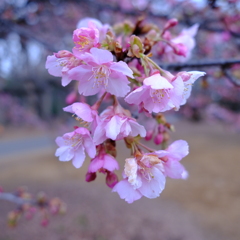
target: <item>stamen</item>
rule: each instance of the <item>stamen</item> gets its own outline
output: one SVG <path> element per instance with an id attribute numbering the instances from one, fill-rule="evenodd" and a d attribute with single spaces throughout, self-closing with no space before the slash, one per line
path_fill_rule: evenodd
<path id="1" fill-rule="evenodd" d="M 154 90 L 156 89 L 151 89 L 150 91 L 150 95 L 154 103 L 158 102 L 159 104 L 161 101 L 165 96 L 166 94 L 169 99 L 170 99 L 169 93 L 170 89 L 160 89 Z"/>
<path id="2" fill-rule="evenodd" d="M 91 44 L 92 43 L 88 40 L 90 39 L 85 36 L 78 36 L 79 40 L 79 41 L 74 42 L 77 46 L 75 47 L 81 50 L 83 50 L 85 47 L 86 46 Z"/>
<path id="3" fill-rule="evenodd" d="M 70 138 L 65 138 L 65 144 L 68 145 L 69 145 L 73 148 L 75 149 L 73 150 L 77 150 L 77 148 L 81 145 L 82 145 L 83 140 L 81 135 L 79 134 L 75 134 Z"/>
<path id="4" fill-rule="evenodd" d="M 96 87 L 100 87 L 103 86 L 106 90 L 106 88 L 108 84 L 109 74 L 110 76 L 111 71 L 108 67 L 104 65 L 101 65 L 97 67 L 93 67 L 92 70 L 93 74 L 88 80 L 89 82 L 92 78 L 94 79 L 93 88 L 96 86 Z"/>

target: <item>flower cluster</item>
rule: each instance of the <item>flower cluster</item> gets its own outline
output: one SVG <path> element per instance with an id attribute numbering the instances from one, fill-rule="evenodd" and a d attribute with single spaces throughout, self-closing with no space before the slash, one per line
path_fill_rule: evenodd
<path id="1" fill-rule="evenodd" d="M 206 73 L 197 71 L 181 72 L 173 74 L 159 67 L 152 57 L 174 59 L 188 59 L 195 44 L 194 37 L 197 31 L 198 26 L 193 26 L 190 30 L 185 30 L 177 37 L 171 37 L 169 30 L 177 24 L 177 19 L 170 19 L 162 30 L 154 25 L 145 25 L 143 20 L 138 21 L 135 28 L 128 21 L 112 26 L 101 24 L 98 20 L 88 18 L 78 22 L 78 27 L 73 33 L 73 51 L 62 50 L 47 58 L 46 67 L 51 75 L 61 77 L 63 86 L 67 85 L 74 79 L 76 92 L 72 92 L 67 99 L 72 104 L 62 109 L 71 113 L 78 123 L 74 130 L 56 139 L 56 143 L 59 147 L 55 152 L 60 161 L 71 161 L 75 168 L 80 168 L 83 164 L 87 155 L 91 158 L 86 176 L 86 182 L 94 181 L 98 172 L 106 175 L 106 184 L 123 199 L 130 203 L 144 196 L 148 198 L 157 198 L 165 187 L 166 177 L 183 179 L 187 178 L 188 174 L 184 167 L 180 164 L 180 160 L 188 154 L 188 143 L 182 140 L 175 141 L 167 147 L 168 135 L 166 128 L 172 130 L 172 125 L 167 122 L 162 113 L 171 110 L 177 110 L 185 104 L 191 93 L 193 83 Z M 146 130 L 146 126 L 140 124 L 132 113 L 137 108 L 139 113 L 155 121 L 158 127 L 154 142 L 162 145 L 162 150 L 154 150 L 143 144 L 142 139 L 151 140 L 154 133 L 154 129 Z M 131 155 L 126 159 L 123 174 L 123 179 L 119 181 L 115 171 L 119 169 L 119 165 L 116 159 L 117 152 L 115 143 L 123 139 Z M 94 95 L 100 96 L 98 100 L 91 106 L 85 101 L 87 97 Z M 82 96 L 82 102 L 74 102 L 78 93 Z M 105 101 L 106 109 L 99 113 L 99 107 Z"/>
<path id="2" fill-rule="evenodd" d="M 35 197 L 27 191 L 26 187 L 20 187 L 13 193 L 4 192 L 0 185 L 0 200 L 5 200 L 16 204 L 18 206 L 13 210 L 8 213 L 7 222 L 8 220 L 8 226 L 13 228 L 17 226 L 18 222 L 21 217 L 25 217 L 27 220 L 31 220 L 35 215 L 39 215 L 41 218 L 41 226 L 46 227 L 49 223 L 50 215 L 54 215 L 63 214 L 66 212 L 66 205 L 61 199 L 57 198 L 48 199 L 47 195 L 43 192 L 39 192 L 36 197 Z"/>

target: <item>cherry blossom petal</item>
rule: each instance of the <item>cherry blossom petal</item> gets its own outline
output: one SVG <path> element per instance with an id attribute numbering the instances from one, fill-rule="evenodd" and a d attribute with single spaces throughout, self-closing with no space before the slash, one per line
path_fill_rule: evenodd
<path id="1" fill-rule="evenodd" d="M 110 73 L 109 78 L 108 83 L 106 87 L 106 91 L 118 97 L 123 97 L 130 91 L 130 87 L 128 86 L 129 82 L 126 76 L 121 73 L 115 72 L 111 72 L 111 75 Z"/>
<path id="2" fill-rule="evenodd" d="M 74 152 L 72 149 L 69 148 L 67 149 L 63 152 L 61 154 L 59 157 L 59 161 L 69 161 L 73 158 L 75 153 Z M 57 154 L 59 154 L 59 150 L 57 148 L 56 153 Z"/>
<path id="3" fill-rule="evenodd" d="M 67 145 L 65 143 L 65 141 L 63 137 L 57 137 L 55 141 L 56 143 L 59 147 Z"/>
<path id="4" fill-rule="evenodd" d="M 136 136 L 139 134 L 141 137 L 145 137 L 146 135 L 146 131 L 144 127 L 144 126 L 141 125 L 134 121 L 129 121 L 129 123 L 131 127 L 131 136 L 135 137 Z"/>
<path id="5" fill-rule="evenodd" d="M 184 84 L 180 76 L 176 78 L 172 83 L 172 84 L 174 88 L 174 91 L 173 89 L 169 91 L 169 94 L 170 100 L 174 107 L 178 110 L 182 101 L 182 95 L 184 91 Z"/>
<path id="6" fill-rule="evenodd" d="M 56 151 L 55 156 L 60 158 L 58 159 L 61 161 L 69 161 L 73 158 L 74 154 L 73 153 L 69 148 L 68 146 L 63 146 L 59 148 Z"/>
<path id="7" fill-rule="evenodd" d="M 169 89 L 173 88 L 172 84 L 170 83 L 169 82 L 166 78 L 163 77 L 159 74 L 155 74 L 149 77 L 144 80 L 144 85 L 149 86 L 153 89 Z"/>
<path id="8" fill-rule="evenodd" d="M 80 168 L 82 165 L 84 161 L 86 156 L 85 155 L 83 147 L 79 147 L 79 148 L 75 153 L 75 155 L 72 161 L 73 166 L 76 168 Z"/>
<path id="9" fill-rule="evenodd" d="M 123 136 L 129 136 L 131 134 L 133 136 L 131 133 L 132 131 L 131 127 L 129 123 L 130 122 L 129 120 L 128 122 L 126 118 L 121 127 L 121 130 L 120 130 Z"/>
<path id="10" fill-rule="evenodd" d="M 128 66 L 125 62 L 121 61 L 117 62 L 113 62 L 111 66 L 110 65 L 110 69 L 121 73 L 124 75 L 128 76 L 132 78 L 134 78 L 133 76 L 133 72 Z"/>
<path id="11" fill-rule="evenodd" d="M 71 69 L 68 73 L 71 78 L 75 80 L 81 81 L 85 81 L 89 80 L 92 75 L 92 67 L 87 65 L 81 65 Z"/>
<path id="12" fill-rule="evenodd" d="M 152 169 L 153 178 L 150 181 L 143 177 L 142 178 L 142 186 L 138 189 L 142 195 L 143 195 L 148 198 L 154 198 L 158 197 L 165 187 L 165 182 L 166 180 L 164 175 L 158 168 L 154 167 Z"/>
<path id="13" fill-rule="evenodd" d="M 85 147 L 87 154 L 88 152 L 89 157 L 94 158 L 96 154 L 96 147 L 94 143 L 93 142 L 92 138 L 90 136 L 86 138 L 84 138 L 83 146 Z"/>
<path id="14" fill-rule="evenodd" d="M 103 131 L 104 125 L 103 121 L 102 123 L 99 124 L 96 128 L 94 132 L 93 140 L 96 145 L 98 145 L 105 141 L 107 139 L 105 135 L 105 131 Z"/>
<path id="15" fill-rule="evenodd" d="M 165 163 L 167 164 L 164 164 L 165 174 L 167 176 L 171 178 L 178 179 L 186 179 L 187 175 L 187 171 L 185 169 L 182 164 L 181 165 L 178 161 L 170 160 Z"/>
<path id="16" fill-rule="evenodd" d="M 113 56 L 111 52 L 110 51 L 96 48 L 92 48 L 90 51 L 92 54 L 95 62 L 100 65 L 105 63 L 112 62 L 113 60 Z"/>
<path id="17" fill-rule="evenodd" d="M 101 168 L 102 168 L 104 163 L 103 159 L 102 159 L 98 157 L 97 157 L 93 159 L 92 159 L 89 166 L 88 171 L 89 172 L 96 172 Z"/>
<path id="18" fill-rule="evenodd" d="M 195 81 L 200 77 L 204 76 L 206 73 L 204 72 L 196 71 L 192 71 L 187 73 L 191 75 L 189 80 L 184 82 L 184 91 L 183 93 L 181 105 L 184 105 L 185 104 L 187 100 L 190 96 L 192 90 L 192 86 Z"/>
<path id="19" fill-rule="evenodd" d="M 118 116 L 113 116 L 109 122 L 107 124 L 105 128 L 106 132 L 106 136 L 107 138 L 111 138 L 112 140 L 116 140 L 117 137 L 120 132 L 121 127 L 124 121 Z"/>
<path id="20" fill-rule="evenodd" d="M 53 76 L 60 77 L 62 76 L 62 67 L 58 61 L 57 62 L 58 58 L 57 58 L 53 55 L 49 56 L 48 55 L 47 60 L 45 66 L 49 73 L 50 74 Z"/>
<path id="21" fill-rule="evenodd" d="M 130 183 L 125 179 L 117 183 L 114 187 L 112 191 L 113 192 L 117 192 L 119 194 L 120 198 L 125 200 L 126 202 L 131 203 L 141 198 L 142 196 L 142 195 L 138 190 L 134 190 Z"/>
<path id="22" fill-rule="evenodd" d="M 62 79 L 61 83 L 62 81 L 62 86 L 64 87 L 68 85 L 72 80 L 69 76 L 68 73 L 63 73 L 62 75 Z"/>
<path id="23" fill-rule="evenodd" d="M 94 86 L 94 82 L 92 80 L 90 81 L 83 81 L 79 82 L 78 89 L 78 91 L 79 93 L 84 95 L 85 96 L 91 96 L 96 94 L 101 91 L 101 88 L 97 87 L 98 86 L 92 87 Z"/>
<path id="24" fill-rule="evenodd" d="M 149 91 L 148 87 L 144 86 L 142 86 L 138 88 L 133 91 L 125 97 L 125 101 L 130 104 L 133 104 L 138 105 L 142 102 L 145 97 L 146 92 L 149 93 Z"/>
<path id="25" fill-rule="evenodd" d="M 64 111 L 76 114 L 76 115 L 82 119 L 87 122 L 92 122 L 93 120 L 93 111 L 89 105 L 85 103 L 77 102 L 78 103 L 73 103 L 73 104 L 68 106 L 62 109 L 64 110 Z"/>
<path id="26" fill-rule="evenodd" d="M 91 18 L 87 17 L 82 19 L 77 23 L 77 28 L 88 27 L 89 27 L 89 23 L 93 23 L 98 29 L 102 28 L 103 25 L 102 24 L 100 21 L 94 18 Z"/>
<path id="27" fill-rule="evenodd" d="M 119 165 L 118 163 L 114 158 L 107 154 L 106 155 L 105 153 L 104 158 L 103 168 L 109 170 L 111 172 L 115 170 L 118 170 L 119 169 Z"/>
<path id="28" fill-rule="evenodd" d="M 168 157 L 175 160 L 179 161 L 183 158 L 189 154 L 189 147 L 187 142 L 183 140 L 178 140 L 174 142 L 165 150 L 169 152 Z"/>

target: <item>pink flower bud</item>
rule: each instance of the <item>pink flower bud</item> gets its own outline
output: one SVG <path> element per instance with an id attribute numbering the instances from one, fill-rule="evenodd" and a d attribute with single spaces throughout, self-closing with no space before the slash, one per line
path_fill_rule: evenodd
<path id="1" fill-rule="evenodd" d="M 164 31 L 166 31 L 166 30 L 175 26 L 178 24 L 178 20 L 174 18 L 172 19 L 171 19 L 166 23 L 164 27 Z"/>
<path id="2" fill-rule="evenodd" d="M 159 124 L 158 127 L 158 133 L 163 133 L 165 130 L 165 128 L 163 124 Z"/>
<path id="3" fill-rule="evenodd" d="M 73 91 L 69 94 L 68 94 L 65 100 L 67 104 L 72 104 L 77 101 L 77 92 L 75 91 Z"/>
<path id="4" fill-rule="evenodd" d="M 151 140 L 153 136 L 153 131 L 151 130 L 149 131 L 147 131 L 145 139 L 147 141 Z"/>
<path id="5" fill-rule="evenodd" d="M 180 43 L 174 44 L 172 43 L 171 45 L 173 49 L 175 54 L 186 57 L 187 53 L 187 51 L 188 51 L 186 46 L 184 44 Z"/>
<path id="6" fill-rule="evenodd" d="M 160 133 L 156 135 L 154 139 L 154 143 L 157 145 L 161 144 L 163 141 L 164 137 L 162 133 Z"/>
<path id="7" fill-rule="evenodd" d="M 74 55 L 70 52 L 66 50 L 62 50 L 57 53 L 54 53 L 55 57 L 59 58 L 70 57 Z"/>
<path id="8" fill-rule="evenodd" d="M 109 172 L 108 170 L 106 178 L 106 183 L 108 187 L 113 188 L 118 182 L 118 178 L 116 174 L 113 172 Z"/>
<path id="9" fill-rule="evenodd" d="M 94 172 L 87 172 L 85 179 L 85 181 L 90 182 L 95 180 L 96 178 L 96 173 Z"/>
<path id="10" fill-rule="evenodd" d="M 43 227 L 47 227 L 49 223 L 49 219 L 47 218 L 43 218 L 41 222 L 41 226 Z"/>

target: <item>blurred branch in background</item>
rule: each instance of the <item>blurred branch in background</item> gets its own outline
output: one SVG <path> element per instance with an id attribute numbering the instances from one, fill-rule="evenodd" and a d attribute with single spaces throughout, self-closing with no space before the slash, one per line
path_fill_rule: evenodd
<path id="1" fill-rule="evenodd" d="M 16 227 L 21 217 L 24 216 L 28 220 L 32 219 L 36 215 L 41 215 L 41 225 L 45 228 L 49 223 L 49 219 L 50 215 L 56 215 L 65 213 L 66 209 L 66 205 L 59 198 L 55 198 L 49 199 L 44 192 L 39 192 L 35 198 L 28 192 L 26 187 L 20 187 L 13 193 L 5 192 L 4 193 L 0 186 L 0 200 L 14 203 L 16 205 L 16 209 L 13 210 L 8 213 L 7 220 L 9 227 Z"/>

